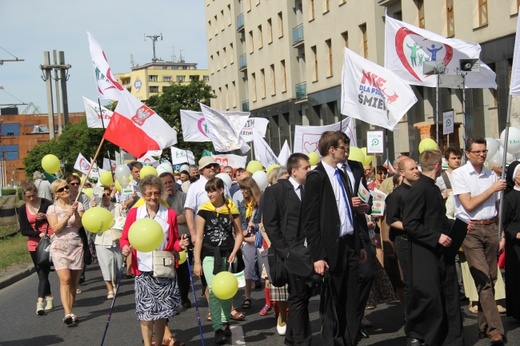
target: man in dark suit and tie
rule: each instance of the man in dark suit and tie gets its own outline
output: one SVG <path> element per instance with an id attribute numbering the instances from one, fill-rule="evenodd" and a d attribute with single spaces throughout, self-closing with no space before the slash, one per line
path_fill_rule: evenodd
<path id="1" fill-rule="evenodd" d="M 365 309 L 369 296 L 374 278 L 374 255 L 372 252 L 372 247 L 368 230 L 366 215 L 371 213 L 372 198 L 370 195 L 368 203 L 364 203 L 358 195 L 359 187 L 362 184 L 368 192 L 368 188 L 362 164 L 358 161 L 348 160 L 349 156 L 350 139 L 347 135 L 343 133 L 343 140 L 345 147 L 345 153 L 344 160 L 338 164 L 338 168 L 341 168 L 345 175 L 347 182 L 346 186 L 350 193 L 353 210 L 354 221 L 358 228 L 362 247 L 367 254 L 367 258 L 365 262 L 359 264 L 358 271 L 358 307 L 357 312 L 361 327 L 359 336 L 365 338 L 369 337 L 361 322 L 363 318 Z"/>
<path id="2" fill-rule="evenodd" d="M 358 302 L 358 262 L 366 261 L 366 252 L 362 249 L 356 223 L 354 222 L 353 209 L 351 197 L 344 174 L 336 165 L 345 160 L 345 151 L 348 147 L 343 138 L 343 133 L 339 131 L 325 131 L 319 141 L 318 147 L 322 160 L 313 171 L 308 173 L 305 188 L 305 194 L 302 205 L 303 228 L 314 264 L 314 271 L 320 275 L 331 275 L 328 289 L 322 289 L 320 298 L 322 303 L 331 299 L 330 308 L 320 309 L 323 321 L 322 326 L 322 340 L 325 345 L 356 345 L 359 328 L 359 319 L 357 314 Z"/>
<path id="3" fill-rule="evenodd" d="M 285 261 L 290 253 L 291 248 L 303 247 L 305 237 L 300 227 L 301 203 L 306 176 L 310 168 L 308 156 L 300 153 L 295 153 L 290 156 L 285 167 L 291 176 L 287 179 L 282 179 L 275 184 L 267 188 L 264 194 L 263 223 L 266 232 L 271 243 L 271 247 L 275 249 L 277 254 Z M 287 327 L 285 337 L 285 345 L 305 345 L 310 346 L 312 336 L 308 308 L 308 303 L 312 292 L 311 287 L 306 284 L 307 278 L 300 276 L 288 271 L 288 287 L 289 293 L 288 304 L 290 313 L 287 318 Z"/>

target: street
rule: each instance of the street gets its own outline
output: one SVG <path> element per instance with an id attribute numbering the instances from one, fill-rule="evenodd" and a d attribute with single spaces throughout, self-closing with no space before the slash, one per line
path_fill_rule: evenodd
<path id="1" fill-rule="evenodd" d="M 62 321 L 63 313 L 59 297 L 58 279 L 55 273 L 51 274 L 51 287 L 54 295 L 55 310 L 44 316 L 35 315 L 37 279 L 36 273 L 0 290 L 1 323 L 0 346 L 45 345 L 100 345 L 106 325 L 111 301 L 106 299 L 106 291 L 97 263 L 88 267 L 85 284 L 80 286 L 82 293 L 77 296 L 74 312 L 80 319 L 78 327 L 66 327 Z M 263 290 L 253 290 L 253 304 L 250 310 L 238 309 L 246 313 L 246 321 L 232 322 L 233 345 L 283 345 L 283 338 L 275 332 L 276 320 L 272 311 L 264 318 L 258 313 L 264 304 Z M 105 345 L 142 345 L 139 325 L 136 319 L 134 310 L 133 279 L 123 279 L 105 339 Z M 359 345 L 403 346 L 407 344 L 403 329 L 403 314 L 398 302 L 380 305 L 376 309 L 367 311 L 367 317 L 375 326 L 369 329 L 370 338 L 362 340 Z M 188 345 L 202 345 L 198 327 L 196 311 L 194 306 L 170 320 L 169 324 L 176 336 Z M 466 345 L 489 345 L 487 340 L 479 340 L 476 324 L 476 315 L 469 313 L 464 302 L 463 314 L 464 318 Z M 206 345 L 213 345 L 213 334 L 210 322 L 205 319 L 208 308 L 204 299 L 199 299 L 199 309 Z M 318 298 L 314 296 L 310 305 L 313 336 L 313 345 L 322 345 L 319 334 Z M 510 345 L 520 345 L 520 329 L 513 319 L 502 316 Z M 243 292 L 239 291 L 234 302 L 239 306 L 242 302 Z M 196 283 L 197 297 L 201 296 L 199 280 Z"/>

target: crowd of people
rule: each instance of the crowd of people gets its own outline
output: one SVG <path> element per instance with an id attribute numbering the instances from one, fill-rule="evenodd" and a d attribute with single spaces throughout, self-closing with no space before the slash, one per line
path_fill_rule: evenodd
<path id="1" fill-rule="evenodd" d="M 283 167 L 274 167 L 268 172 L 269 186 L 262 190 L 252 174 L 244 168 L 222 167 L 211 157 L 200 158 L 198 165 L 184 166 L 182 170 L 141 177 L 142 162 L 131 162 L 129 166 L 133 180 L 124 194 L 113 186 L 100 187 L 100 198 L 89 197 L 79 190 L 81 179 L 74 173 L 48 184 L 37 171 L 33 181 L 22 184 L 23 204 L 19 213 L 21 233 L 28 237 L 27 245 L 37 271 L 39 281 L 36 313 L 43 316 L 54 307 L 49 278 L 51 268 L 37 266 L 36 248 L 40 239 L 46 235 L 52 236 L 52 259 L 60 284 L 59 291 L 66 325 L 75 325 L 80 321 L 73 311 L 86 265 L 92 258 L 99 263 L 109 300 L 117 294 L 117 282 L 126 265 L 126 273 L 134 278 L 136 312 L 144 346 L 159 344 L 180 346 L 186 344 L 174 337 L 172 322 L 178 311 L 192 306 L 189 296 L 191 275 L 200 277 L 209 308 L 206 318 L 212 324 L 215 344 L 226 344 L 231 336 L 230 321 L 245 319 L 244 310 L 253 309 L 251 291 L 264 280 L 265 303 L 259 312 L 263 316 L 274 310 L 277 317 L 274 327 L 288 345 L 311 345 L 312 337 L 309 314 L 309 299 L 318 294 L 320 301 L 321 341 L 327 345 L 355 345 L 368 336 L 371 325 L 364 312 L 384 302 L 400 300 L 407 346 L 465 345 L 460 302 L 468 301 L 470 312 L 476 313 L 479 338 L 488 338 L 491 344 L 505 344 L 507 336 L 499 314 L 506 313 L 520 322 L 520 304 L 515 296 L 520 286 L 520 277 L 516 273 L 520 258 L 520 163 L 509 164 L 505 180 L 486 167 L 486 140 L 480 137 L 468 138 L 464 149 L 425 150 L 417 160 L 403 155 L 395 159 L 392 177 L 385 166 L 370 167 L 349 159 L 350 138 L 340 131 L 326 131 L 317 143 L 321 161 L 313 168 L 305 154 L 293 153 Z M 163 242 L 152 252 L 141 252 L 132 247 L 129 236 L 131 226 L 143 218 L 158 221 L 163 233 Z M 243 272 L 245 278 L 242 305 L 235 308 L 232 299 L 220 299 L 212 291 L 213 278 L 222 271 Z M 81 218 L 85 210 L 98 206 L 110 211 L 117 222 L 107 231 L 92 236 L 82 228 Z M 165 253 L 173 253 L 175 275 L 157 275 L 155 257 Z M 373 197 L 359 192 L 366 189 L 386 196 L 384 213 L 372 215 Z M 507 275 L 502 278 L 499 256 L 504 256 Z M 502 226 L 498 224 L 500 198 L 503 202 Z M 188 252 L 187 261 L 179 261 L 179 252 Z M 216 176 L 221 172 L 230 175 L 226 179 Z M 443 155 L 448 168 L 443 170 Z M 461 165 L 463 154 L 467 163 Z"/>

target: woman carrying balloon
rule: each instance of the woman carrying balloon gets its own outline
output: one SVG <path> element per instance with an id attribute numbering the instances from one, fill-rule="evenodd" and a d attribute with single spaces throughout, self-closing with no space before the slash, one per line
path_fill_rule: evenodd
<path id="1" fill-rule="evenodd" d="M 121 236 L 121 229 L 112 228 L 104 232 L 97 233 L 94 242 L 101 272 L 107 288 L 107 299 L 114 299 L 114 291 L 116 287 L 117 277 L 123 261 L 121 251 L 119 244 L 119 239 Z M 121 204 L 111 202 L 111 189 L 105 186 L 100 207 L 104 208 L 110 211 L 116 221 L 122 215 L 122 209 Z M 92 206 L 96 207 L 96 202 L 92 200 Z"/>
<path id="2" fill-rule="evenodd" d="M 176 212 L 159 203 L 164 191 L 164 186 L 160 177 L 149 175 L 140 180 L 139 187 L 146 204 L 132 209 L 128 212 L 120 241 L 123 256 L 132 255 L 132 272 L 135 276 L 135 297 L 137 318 L 140 322 L 142 336 L 145 346 L 152 346 L 152 332 L 155 326 L 155 340 L 163 340 L 164 332 L 167 320 L 175 315 L 180 304 L 180 297 L 176 277 L 154 277 L 153 272 L 152 250 L 178 252 L 185 249 L 189 243 L 188 238 L 179 239 Z M 160 227 L 159 234 L 151 231 L 154 226 Z M 142 227 L 132 229 L 133 224 L 139 222 Z M 149 222 L 142 222 L 142 219 L 150 219 Z M 128 241 L 130 234 L 132 242 Z"/>
<path id="3" fill-rule="evenodd" d="M 57 179 L 51 185 L 51 190 L 55 199 L 54 204 L 48 207 L 46 216 L 50 226 L 54 232 L 52 239 L 51 249 L 51 253 L 54 266 L 60 281 L 60 295 L 65 314 L 63 322 L 68 325 L 72 325 L 79 321 L 72 311 L 76 296 L 76 291 L 83 265 L 83 259 L 84 255 L 83 244 L 79 234 L 79 229 L 81 226 L 81 218 L 84 211 L 82 203 L 70 200 L 70 188 L 66 181 L 62 179 Z"/>
<path id="4" fill-rule="evenodd" d="M 232 308 L 232 299 L 222 300 L 214 296 L 212 285 L 215 275 L 222 271 L 227 270 L 228 266 L 233 263 L 242 243 L 242 235 L 238 210 L 232 200 L 224 198 L 224 183 L 220 178 L 214 177 L 206 183 L 205 187 L 210 201 L 205 203 L 200 207 L 196 219 L 196 238 L 194 254 L 194 274 L 201 278 L 203 272 L 209 288 L 209 303 L 213 329 L 215 333 L 215 343 L 220 344 L 226 343 L 226 338 L 231 336 L 229 318 Z"/>
<path id="5" fill-rule="evenodd" d="M 48 207 L 53 203 L 45 198 L 38 197 L 38 190 L 33 182 L 23 182 L 21 185 L 23 197 L 26 202 L 19 209 L 18 213 L 19 217 L 20 231 L 23 235 L 28 237 L 27 245 L 29 252 L 37 273 L 39 282 L 38 287 L 38 297 L 36 310 L 36 314 L 40 315 L 44 315 L 46 311 L 53 310 L 53 296 L 52 298 L 49 279 L 50 267 L 41 267 L 37 265 L 36 249 L 41 238 L 47 233 L 49 237 L 52 236 L 53 232 L 48 223 L 46 214 Z"/>

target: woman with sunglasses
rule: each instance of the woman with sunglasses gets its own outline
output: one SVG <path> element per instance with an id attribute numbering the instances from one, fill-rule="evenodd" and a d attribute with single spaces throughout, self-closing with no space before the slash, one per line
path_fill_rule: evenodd
<path id="1" fill-rule="evenodd" d="M 104 232 L 97 233 L 94 242 L 99 264 L 105 284 L 107 288 L 107 299 L 113 299 L 119 272 L 123 262 L 121 251 L 119 244 L 119 239 L 123 230 L 112 228 Z M 121 204 L 111 202 L 111 189 L 108 187 L 104 187 L 101 204 L 100 207 L 104 208 L 110 211 L 114 217 L 115 220 L 122 216 L 122 208 Z M 96 202 L 92 201 L 92 206 L 96 207 Z"/>
<path id="2" fill-rule="evenodd" d="M 154 250 L 180 252 L 187 248 L 189 242 L 186 236 L 179 240 L 176 212 L 160 203 L 164 190 L 164 185 L 160 177 L 149 175 L 139 181 L 139 189 L 146 204 L 131 209 L 128 213 L 120 240 L 120 245 L 124 256 L 132 255 L 132 272 L 135 276 L 134 286 L 137 318 L 140 322 L 141 332 L 144 346 L 151 346 L 153 330 L 155 329 L 155 340 L 163 340 L 167 320 L 175 316 L 180 305 L 180 296 L 176 278 L 153 277 L 152 252 L 141 252 L 131 247 L 128 237 L 129 231 L 134 222 L 141 219 L 150 218 L 156 221 L 161 225 L 163 233 L 163 240 L 160 246 Z M 177 268 L 177 259 L 175 264 Z"/>
<path id="3" fill-rule="evenodd" d="M 18 213 L 19 217 L 20 231 L 23 235 L 28 237 L 27 246 L 38 276 L 39 281 L 38 288 L 38 297 L 36 309 L 36 314 L 43 315 L 47 312 L 53 310 L 53 299 L 50 286 L 49 275 L 52 267 L 41 267 L 37 265 L 36 258 L 36 249 L 40 240 L 45 234 L 46 231 L 49 236 L 52 236 L 53 232 L 47 221 L 46 213 L 48 208 L 53 202 L 38 196 L 38 190 L 36 186 L 33 182 L 23 182 L 21 185 L 23 197 L 26 202 L 19 209 Z"/>
<path id="4" fill-rule="evenodd" d="M 58 179 L 51 184 L 51 190 L 54 196 L 55 202 L 47 209 L 47 220 L 54 233 L 52 238 L 51 251 L 54 266 L 60 281 L 60 295 L 65 314 L 63 321 L 66 325 L 73 325 L 79 321 L 72 311 L 76 296 L 76 291 L 83 265 L 83 259 L 84 255 L 83 244 L 79 234 L 79 229 L 81 226 L 81 220 L 84 210 L 82 203 L 70 200 L 70 188 L 66 180 Z"/>

